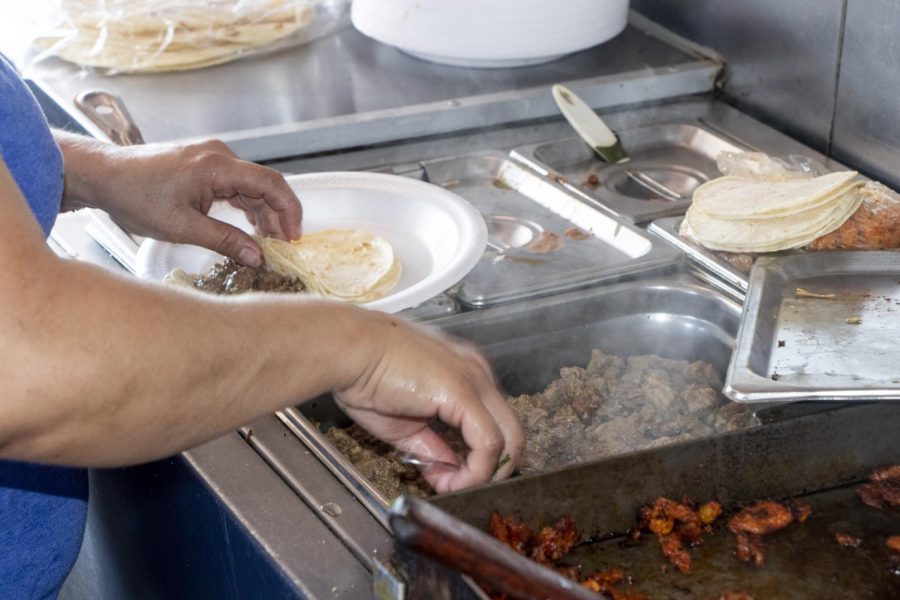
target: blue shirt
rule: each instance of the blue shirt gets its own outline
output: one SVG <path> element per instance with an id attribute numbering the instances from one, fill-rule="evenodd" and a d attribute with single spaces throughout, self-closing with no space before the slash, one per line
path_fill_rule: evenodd
<path id="1" fill-rule="evenodd" d="M 85 525 L 88 489 L 86 470 L 0 461 L 0 600 L 54 598 L 73 565 L 81 544 Z M 46 120 L 35 99 L 9 63 L 0 55 L 0 153 L 45 233 L 49 234 L 60 206 L 63 186 L 63 170 L 62 155 L 51 134 Z"/>

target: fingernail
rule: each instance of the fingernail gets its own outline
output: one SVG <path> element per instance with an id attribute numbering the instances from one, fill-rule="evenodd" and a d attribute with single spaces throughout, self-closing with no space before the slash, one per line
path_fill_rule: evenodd
<path id="1" fill-rule="evenodd" d="M 256 267 L 260 266 L 261 262 L 260 257 L 257 251 L 249 247 L 245 247 L 239 252 L 238 259 L 247 266 Z"/>

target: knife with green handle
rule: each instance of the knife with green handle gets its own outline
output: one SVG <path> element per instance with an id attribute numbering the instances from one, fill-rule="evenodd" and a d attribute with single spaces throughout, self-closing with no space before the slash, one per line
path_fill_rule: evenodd
<path id="1" fill-rule="evenodd" d="M 570 90 L 563 85 L 557 84 L 552 87 L 552 93 L 555 101 L 564 116 L 584 141 L 598 154 L 610 164 L 617 164 L 629 161 L 629 157 L 618 138 L 594 110 Z"/>

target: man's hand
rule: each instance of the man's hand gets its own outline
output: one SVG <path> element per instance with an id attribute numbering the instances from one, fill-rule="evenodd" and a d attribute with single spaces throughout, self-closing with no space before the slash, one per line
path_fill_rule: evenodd
<path id="1" fill-rule="evenodd" d="M 66 168 L 64 208 L 91 206 L 105 210 L 120 224 L 133 233 L 168 241 L 203 246 L 250 266 L 260 266 L 263 261 L 261 250 L 249 235 L 237 228 L 207 216 L 214 201 L 225 201 L 242 210 L 261 235 L 283 239 L 296 239 L 300 232 L 301 209 L 299 201 L 282 176 L 276 171 L 238 158 L 219 140 L 184 146 L 154 144 L 123 148 L 57 132 L 56 136 L 65 156 Z"/>
<path id="2" fill-rule="evenodd" d="M 461 431 L 469 451 L 459 469 L 450 470 L 439 465 L 425 468 L 423 474 L 437 492 L 446 492 L 508 476 L 519 462 L 524 444 L 524 436 L 520 425 L 509 405 L 499 392 L 490 368 L 484 358 L 474 349 L 408 324 L 398 318 L 387 315 L 368 314 L 361 328 L 365 333 L 348 353 L 347 365 L 356 369 L 357 375 L 333 393 L 339 404 L 351 418 L 377 437 L 415 455 L 438 461 L 458 464 L 458 458 L 449 446 L 428 424 L 435 417 Z"/>

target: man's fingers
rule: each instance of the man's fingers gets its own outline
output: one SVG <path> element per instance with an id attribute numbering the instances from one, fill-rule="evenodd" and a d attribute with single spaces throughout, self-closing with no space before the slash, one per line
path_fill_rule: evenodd
<path id="1" fill-rule="evenodd" d="M 213 218 L 197 213 L 195 217 L 191 218 L 185 230 L 190 232 L 181 242 L 202 246 L 251 267 L 260 267 L 263 263 L 262 251 L 250 235 L 233 226 Z"/>
<path id="2" fill-rule="evenodd" d="M 459 489 L 490 481 L 494 474 L 505 445 L 503 433 L 491 413 L 482 402 L 475 387 L 470 384 L 465 386 L 459 386 L 452 397 L 454 402 L 441 404 L 438 414 L 439 418 L 446 423 L 459 429 L 469 449 L 466 459 L 459 471 L 450 475 L 448 483 L 451 490 Z"/>
<path id="3" fill-rule="evenodd" d="M 525 442 L 524 433 L 518 419 L 506 399 L 502 396 L 491 381 L 490 385 L 485 384 L 480 391 L 482 400 L 487 409 L 493 416 L 503 436 L 504 442 L 503 450 L 493 475 L 494 480 L 502 479 L 508 477 L 518 465 L 524 449 Z"/>
<path id="4" fill-rule="evenodd" d="M 525 440 L 523 431 L 519 421 L 510 405 L 500 392 L 497 386 L 497 380 L 490 365 L 483 355 L 474 347 L 464 343 L 458 346 L 464 354 L 472 360 L 477 370 L 473 377 L 476 382 L 477 390 L 482 402 L 493 416 L 504 437 L 504 450 L 493 477 L 495 480 L 509 477 L 518 465 L 524 450 Z"/>
<path id="5" fill-rule="evenodd" d="M 261 235 L 268 237 L 274 237 L 278 239 L 287 240 L 288 235 L 283 231 L 280 219 L 279 214 L 266 206 L 264 206 L 255 211 L 256 219 L 255 224 Z"/>
<path id="6" fill-rule="evenodd" d="M 281 174 L 274 170 L 251 162 L 236 160 L 222 155 L 222 161 L 228 161 L 228 168 L 213 169 L 213 191 L 216 196 L 228 198 L 231 203 L 245 210 L 259 210 L 264 206 L 276 215 L 278 226 L 273 228 L 281 231 L 285 239 L 295 239 L 299 237 L 302 212 L 299 200 Z"/>
<path id="7" fill-rule="evenodd" d="M 408 452 L 417 458 L 426 461 L 435 461 L 435 463 L 417 466 L 422 475 L 435 491 L 439 493 L 444 493 L 453 490 L 451 479 L 460 469 L 459 458 L 443 438 L 430 427 L 425 426 L 418 432 L 409 437 L 397 442 L 396 446 L 399 450 Z"/>

